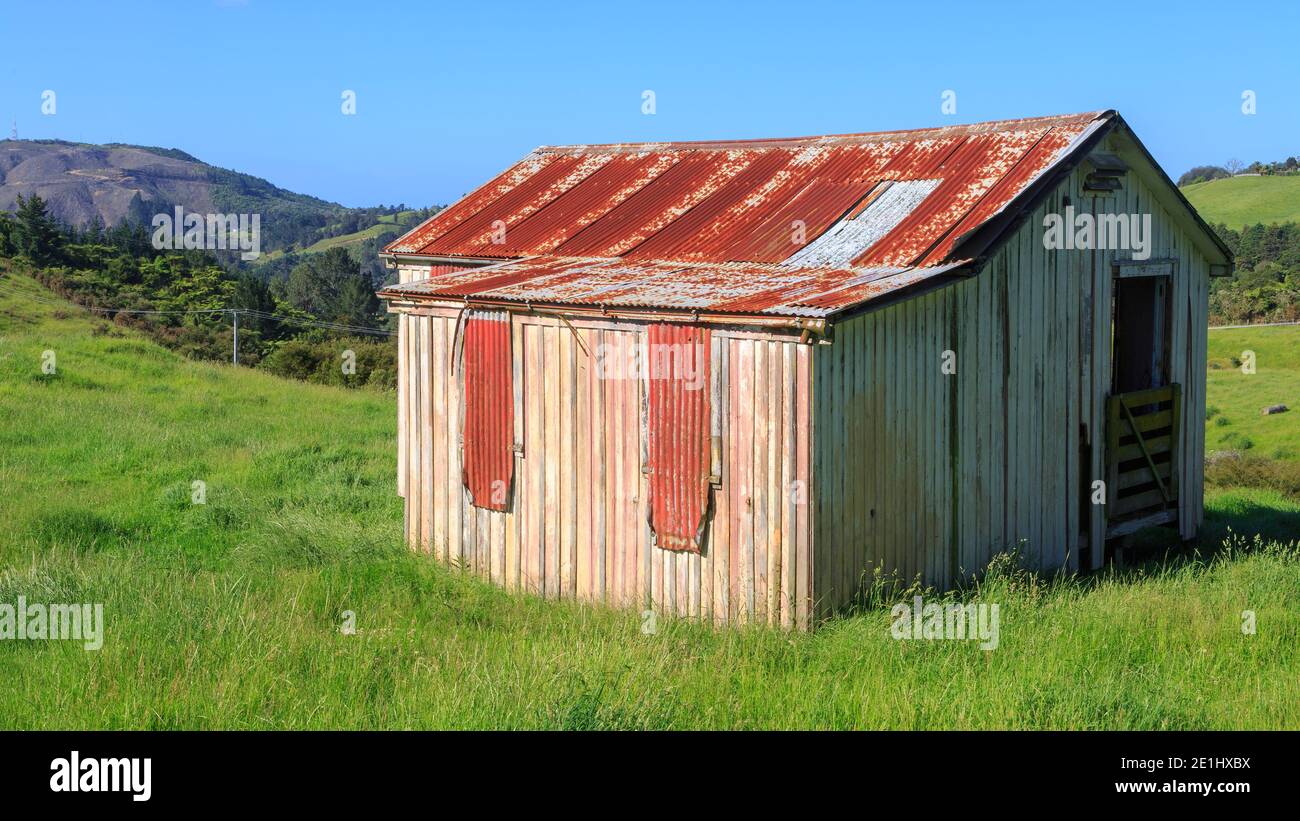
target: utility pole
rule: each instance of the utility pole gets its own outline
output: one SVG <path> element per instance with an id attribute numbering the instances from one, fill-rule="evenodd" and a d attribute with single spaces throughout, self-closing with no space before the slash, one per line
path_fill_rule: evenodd
<path id="1" fill-rule="evenodd" d="M 238 310 L 232 311 L 233 325 L 233 341 L 232 364 L 237 365 L 239 360 L 238 359 Z"/>

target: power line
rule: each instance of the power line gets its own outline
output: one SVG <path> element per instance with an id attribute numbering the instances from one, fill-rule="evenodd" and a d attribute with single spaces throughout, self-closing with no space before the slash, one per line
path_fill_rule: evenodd
<path id="1" fill-rule="evenodd" d="M 307 319 L 278 315 L 253 309 L 230 309 L 239 313 L 256 317 L 275 320 L 293 324 L 308 325 L 328 329 L 366 334 L 388 336 L 395 336 L 397 332 L 379 329 L 329 322 L 321 320 Z"/>

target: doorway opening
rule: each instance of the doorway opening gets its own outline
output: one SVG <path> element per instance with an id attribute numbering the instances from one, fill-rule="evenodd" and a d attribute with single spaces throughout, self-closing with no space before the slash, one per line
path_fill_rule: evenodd
<path id="1" fill-rule="evenodd" d="M 1111 388 L 1106 407 L 1106 539 L 1126 537 L 1143 528 L 1177 521 L 1182 402 L 1181 387 L 1171 379 L 1172 281 L 1169 275 L 1117 277 L 1113 282 Z"/>
<path id="2" fill-rule="evenodd" d="M 1112 393 L 1125 393 L 1167 386 L 1170 382 L 1170 278 L 1166 276 L 1115 278 L 1114 285 L 1112 351 Z"/>

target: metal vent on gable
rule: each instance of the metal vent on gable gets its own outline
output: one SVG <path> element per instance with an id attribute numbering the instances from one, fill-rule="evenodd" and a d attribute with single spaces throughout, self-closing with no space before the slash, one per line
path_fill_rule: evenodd
<path id="1" fill-rule="evenodd" d="M 1086 175 L 1083 187 L 1084 192 L 1104 194 L 1120 190 L 1122 186 L 1122 179 L 1128 169 L 1127 164 L 1116 155 L 1102 152 L 1094 152 L 1088 156 L 1087 161 L 1092 170 Z"/>

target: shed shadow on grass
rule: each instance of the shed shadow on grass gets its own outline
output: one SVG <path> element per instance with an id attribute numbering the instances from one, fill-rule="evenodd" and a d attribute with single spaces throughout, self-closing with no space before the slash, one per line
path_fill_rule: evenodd
<path id="1" fill-rule="evenodd" d="M 1148 528 L 1136 533 L 1127 547 L 1123 570 L 1153 563 L 1174 567 L 1192 561 L 1206 561 L 1224 552 L 1226 539 L 1244 539 L 1248 545 L 1258 537 L 1264 545 L 1273 542 L 1288 544 L 1300 541 L 1300 507 L 1289 510 L 1244 496 L 1233 496 L 1225 509 L 1207 509 L 1197 538 L 1184 542 L 1175 527 L 1167 526 Z"/>

